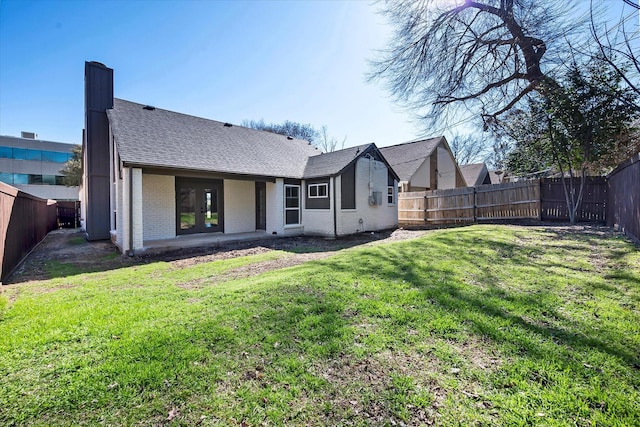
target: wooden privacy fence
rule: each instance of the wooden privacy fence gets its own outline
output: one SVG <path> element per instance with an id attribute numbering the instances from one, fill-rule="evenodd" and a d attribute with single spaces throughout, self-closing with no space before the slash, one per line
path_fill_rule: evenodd
<path id="1" fill-rule="evenodd" d="M 634 156 L 621 164 L 609 174 L 607 181 L 607 185 L 609 201 L 607 215 L 607 224 L 611 226 L 616 226 L 626 234 L 631 236 L 640 244 L 640 152 Z"/>
<path id="2" fill-rule="evenodd" d="M 580 208 L 576 215 L 576 221 L 602 222 L 606 222 L 607 188 L 607 181 L 605 177 L 588 177 L 585 182 L 583 197 Z M 545 178 L 540 180 L 541 192 L 541 220 L 555 220 L 566 221 L 569 219 L 568 212 L 562 180 L 559 178 Z M 575 183 L 576 191 L 579 191 L 581 179 L 575 179 Z"/>
<path id="3" fill-rule="evenodd" d="M 56 202 L 42 199 L 20 191 L 13 187 L 0 182 L 0 283 L 2 283 L 27 254 L 52 230 L 57 228 L 57 221 Z"/>
<path id="4" fill-rule="evenodd" d="M 555 220 L 568 221 L 568 214 L 561 179 L 543 179 L 541 180 L 530 180 L 483 186 L 419 192 L 399 193 L 399 225 L 446 224 L 481 221 L 530 219 L 545 220 Z M 588 180 L 585 184 L 583 204 L 576 218 L 580 221 L 604 221 L 606 210 L 606 180 L 602 178 Z"/>
<path id="5" fill-rule="evenodd" d="M 80 225 L 80 201 L 57 201 L 57 220 L 59 228 L 78 228 Z"/>

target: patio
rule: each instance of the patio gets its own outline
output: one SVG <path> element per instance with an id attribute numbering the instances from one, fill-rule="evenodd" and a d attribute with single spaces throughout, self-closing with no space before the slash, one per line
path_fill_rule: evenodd
<path id="1" fill-rule="evenodd" d="M 220 233 L 201 233 L 186 235 L 180 235 L 174 238 L 143 241 L 144 248 L 142 252 L 146 253 L 159 252 L 166 250 L 200 247 L 215 247 L 230 243 L 255 240 L 274 239 L 282 236 L 269 234 L 264 231 L 255 231 L 252 232 L 228 234 Z"/>

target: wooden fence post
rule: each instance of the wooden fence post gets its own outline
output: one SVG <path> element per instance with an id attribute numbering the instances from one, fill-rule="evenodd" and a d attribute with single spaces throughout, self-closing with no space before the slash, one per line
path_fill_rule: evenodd
<path id="1" fill-rule="evenodd" d="M 428 224 L 428 199 L 426 193 L 426 191 L 423 196 L 424 198 L 424 210 L 423 214 L 424 220 L 424 224 Z"/>
<path id="2" fill-rule="evenodd" d="M 538 221 L 542 221 L 542 209 L 543 205 L 542 196 L 543 187 L 542 182 L 544 178 L 540 178 L 538 181 L 539 193 L 538 200 L 539 198 L 538 209 Z"/>
<path id="3" fill-rule="evenodd" d="M 476 192 L 476 188 L 474 185 L 473 190 L 472 200 L 473 206 L 473 222 L 476 223 L 477 221 L 477 201 Z"/>

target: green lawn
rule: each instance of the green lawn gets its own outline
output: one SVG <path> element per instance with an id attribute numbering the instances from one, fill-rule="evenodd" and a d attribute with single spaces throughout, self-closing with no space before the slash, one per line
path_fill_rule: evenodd
<path id="1" fill-rule="evenodd" d="M 640 425 L 640 250 L 620 237 L 537 227 L 475 226 L 433 232 L 417 240 L 345 250 L 330 258 L 234 281 L 220 281 L 225 271 L 287 255 L 276 252 L 179 268 L 163 262 L 6 287 L 0 297 L 0 425 L 100 424 L 257 425 L 600 425 L 623 426 Z"/>

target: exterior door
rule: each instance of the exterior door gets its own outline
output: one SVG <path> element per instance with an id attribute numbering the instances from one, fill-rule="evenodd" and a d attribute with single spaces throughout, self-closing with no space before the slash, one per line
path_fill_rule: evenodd
<path id="1" fill-rule="evenodd" d="M 266 182 L 255 182 L 256 206 L 256 230 L 266 230 Z"/>
<path id="2" fill-rule="evenodd" d="M 203 233 L 206 232 L 219 232 L 223 231 L 223 208 L 222 210 L 223 191 L 222 180 L 189 179 L 176 177 L 177 234 Z"/>

